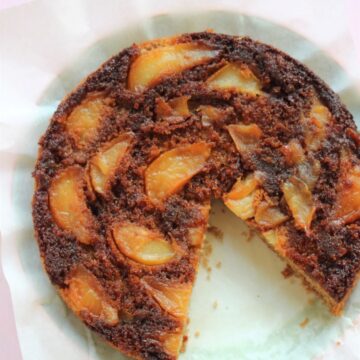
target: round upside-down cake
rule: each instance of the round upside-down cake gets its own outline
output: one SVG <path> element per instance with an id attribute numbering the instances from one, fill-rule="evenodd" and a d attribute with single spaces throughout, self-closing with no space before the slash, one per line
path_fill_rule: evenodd
<path id="1" fill-rule="evenodd" d="M 194 283 L 212 199 L 222 199 L 228 208 L 262 235 L 264 241 L 292 267 L 324 300 L 335 315 L 340 313 L 356 281 L 360 265 L 360 138 L 350 114 L 333 91 L 307 68 L 287 55 L 269 46 L 246 38 L 203 32 L 152 41 L 125 49 L 101 66 L 61 102 L 41 142 L 35 173 L 36 186 L 33 202 L 33 220 L 44 268 L 65 302 L 85 324 L 122 352 L 136 359 L 176 359 L 181 346 L 191 291 Z"/>

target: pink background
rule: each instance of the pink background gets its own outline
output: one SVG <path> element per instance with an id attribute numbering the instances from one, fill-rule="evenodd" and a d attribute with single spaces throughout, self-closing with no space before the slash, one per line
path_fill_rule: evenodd
<path id="1" fill-rule="evenodd" d="M 1 359 L 8 360 L 21 360 L 21 355 L 17 337 L 14 318 L 12 309 L 11 300 L 7 283 L 3 275 L 2 268 L 0 265 L 0 355 Z M 346 2 L 348 13 L 348 22 L 349 30 L 352 35 L 360 66 L 360 0 L 343 0 Z M 20 5 L 23 3 L 29 2 L 32 0 L 0 0 L 0 12 L 11 7 Z M 0 29 L 3 31 L 6 29 Z"/>

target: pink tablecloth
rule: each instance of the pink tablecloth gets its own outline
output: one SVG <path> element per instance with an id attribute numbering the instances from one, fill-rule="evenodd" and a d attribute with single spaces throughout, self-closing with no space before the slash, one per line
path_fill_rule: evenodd
<path id="1" fill-rule="evenodd" d="M 3 274 L 1 265 L 0 267 L 0 354 L 0 358 L 4 360 L 21 360 L 21 354 L 16 332 L 15 323 L 11 302 L 8 286 Z"/>

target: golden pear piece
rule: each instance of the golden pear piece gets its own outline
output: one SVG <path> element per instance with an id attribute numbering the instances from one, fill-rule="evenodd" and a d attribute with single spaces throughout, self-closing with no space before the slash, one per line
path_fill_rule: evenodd
<path id="1" fill-rule="evenodd" d="M 319 160 L 315 159 L 311 159 L 313 160 L 308 159 L 308 160 L 301 163 L 297 166 L 297 174 L 300 179 L 307 185 L 310 191 L 315 187 L 321 171 L 321 168 Z"/>
<path id="2" fill-rule="evenodd" d="M 222 120 L 224 116 L 224 112 L 216 107 L 209 105 L 202 105 L 198 107 L 198 109 L 199 113 L 200 111 L 202 124 L 205 126 L 209 126 L 213 125 Z"/>
<path id="3" fill-rule="evenodd" d="M 293 176 L 283 184 L 282 189 L 286 201 L 291 211 L 295 221 L 296 225 L 301 228 L 308 234 L 310 233 L 310 228 L 313 217 L 315 213 L 316 209 L 311 193 L 307 185 L 300 179 L 294 176 Z"/>
<path id="4" fill-rule="evenodd" d="M 147 227 L 128 222 L 124 223 L 119 223 L 114 225 L 112 231 L 113 238 L 117 247 L 121 253 L 135 261 L 145 265 L 158 265 L 166 263 L 172 259 L 177 254 L 170 243 L 166 241 L 163 235 L 157 231 L 148 229 Z"/>
<path id="5" fill-rule="evenodd" d="M 179 116 L 186 117 L 191 115 L 188 105 L 188 101 L 190 98 L 190 96 L 180 96 L 172 99 L 167 102 L 161 97 L 156 99 L 156 109 L 155 111 L 158 119 L 173 116 Z"/>
<path id="6" fill-rule="evenodd" d="M 152 49 L 154 50 L 145 51 L 135 60 L 131 66 L 128 78 L 128 88 L 132 91 L 142 91 L 147 88 L 152 86 L 159 82 L 163 77 L 178 73 L 186 69 L 205 62 L 216 56 L 219 51 L 194 43 L 183 43 L 181 44 L 170 45 Z"/>
<path id="7" fill-rule="evenodd" d="M 304 161 L 305 158 L 304 151 L 300 143 L 297 139 L 292 139 L 289 143 L 281 148 L 281 150 L 285 158 L 285 162 L 289 165 L 291 166 L 299 164 Z"/>
<path id="8" fill-rule="evenodd" d="M 94 242 L 96 238 L 95 232 L 94 219 L 89 209 L 86 204 L 86 200 L 83 188 L 84 186 L 84 169 L 78 166 L 71 166 L 60 171 L 53 179 L 49 189 L 49 203 L 51 212 L 56 222 L 60 227 L 74 235 L 80 243 L 89 244 Z"/>
<path id="9" fill-rule="evenodd" d="M 232 212 L 243 220 L 246 220 L 255 216 L 255 205 L 256 195 L 257 189 L 260 184 L 259 177 L 255 174 L 250 174 L 244 179 L 239 178 L 234 185 L 230 192 L 224 195 L 224 203 Z"/>
<path id="10" fill-rule="evenodd" d="M 305 123 L 305 133 L 304 131 L 305 138 L 305 142 L 307 149 L 311 151 L 315 151 L 320 148 L 322 143 L 326 136 L 327 126 L 331 120 L 332 116 L 328 108 L 323 105 L 317 100 L 313 103 L 309 116 L 302 121 Z"/>
<path id="11" fill-rule="evenodd" d="M 145 287 L 149 292 L 155 299 L 163 309 L 172 315 L 181 319 L 184 320 L 186 319 L 187 315 L 188 306 L 192 289 L 190 284 L 171 284 L 163 283 L 157 280 L 148 278 L 148 279 L 142 281 Z"/>
<path id="12" fill-rule="evenodd" d="M 190 96 L 179 96 L 181 97 L 174 98 L 169 101 L 169 104 L 170 106 L 173 110 L 175 115 L 178 115 L 186 117 L 187 116 L 191 115 L 190 110 L 189 112 L 188 102 L 190 98 Z"/>
<path id="13" fill-rule="evenodd" d="M 254 124 L 247 125 L 243 124 L 234 124 L 227 127 L 227 128 L 231 137 L 234 142 L 236 147 L 240 154 L 244 156 L 248 155 L 251 152 L 255 149 L 259 142 L 262 135 L 262 132 L 258 125 Z"/>
<path id="14" fill-rule="evenodd" d="M 345 224 L 353 222 L 360 218 L 360 165 L 350 167 L 346 172 L 343 178 L 340 179 L 336 204 L 336 215 L 342 219 Z"/>
<path id="15" fill-rule="evenodd" d="M 96 138 L 98 131 L 103 119 L 111 110 L 109 106 L 109 100 L 103 98 L 98 94 L 93 94 L 87 96 L 79 105 L 75 107 L 66 120 L 66 130 L 74 140 L 78 148 L 84 148 Z"/>
<path id="16" fill-rule="evenodd" d="M 266 242 L 280 254 L 285 256 L 285 248 L 287 240 L 287 231 L 285 227 L 280 226 L 274 229 L 272 229 L 262 233 L 263 238 L 267 241 Z"/>
<path id="17" fill-rule="evenodd" d="M 206 203 L 208 204 L 201 205 L 200 210 L 203 216 L 203 223 L 200 225 L 193 227 L 189 228 L 189 233 L 190 243 L 193 247 L 194 246 L 200 247 L 202 244 L 204 240 L 207 227 L 210 209 L 210 203 Z"/>
<path id="18" fill-rule="evenodd" d="M 249 95 L 253 96 L 257 95 L 262 94 L 260 81 L 256 77 L 247 65 L 243 64 L 233 63 L 229 63 L 216 72 L 210 77 L 206 81 L 209 87 L 216 89 L 223 90 L 225 89 L 232 90 Z"/>
<path id="19" fill-rule="evenodd" d="M 271 204 L 265 200 L 259 203 L 256 207 L 255 218 L 256 223 L 262 227 L 267 228 L 272 228 L 279 225 L 287 220 L 289 217 L 282 213 L 278 207 Z"/>
<path id="20" fill-rule="evenodd" d="M 175 333 L 166 336 L 163 341 L 165 351 L 172 356 L 173 356 L 177 357 L 181 349 L 181 347 L 183 340 L 183 334 L 181 333 Z"/>
<path id="21" fill-rule="evenodd" d="M 133 133 L 124 133 L 119 136 L 103 147 L 96 155 L 92 157 L 89 163 L 89 173 L 92 186 L 95 191 L 101 194 L 105 194 L 110 181 L 119 167 L 122 159 L 127 152 L 133 139 Z"/>
<path id="22" fill-rule="evenodd" d="M 104 291 L 96 277 L 83 267 L 81 266 L 76 269 L 68 281 L 68 288 L 61 290 L 67 303 L 72 309 L 76 313 L 81 316 L 84 312 L 100 319 L 107 324 L 112 326 L 117 324 L 119 321 L 117 309 L 115 308 L 107 298 Z"/>
<path id="23" fill-rule="evenodd" d="M 202 170 L 206 162 L 210 155 L 211 149 L 210 145 L 203 143 L 197 143 L 193 144 L 181 146 L 168 151 L 162 154 L 147 167 L 145 174 L 145 182 L 146 192 L 151 202 L 155 204 L 160 204 L 167 198 L 178 191 L 195 175 Z"/>

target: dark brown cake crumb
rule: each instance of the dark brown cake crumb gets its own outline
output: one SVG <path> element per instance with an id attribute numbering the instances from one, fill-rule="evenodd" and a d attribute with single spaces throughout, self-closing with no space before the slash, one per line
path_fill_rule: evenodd
<path id="1" fill-rule="evenodd" d="M 290 265 L 285 265 L 287 266 L 283 269 L 282 274 L 284 277 L 286 279 L 294 275 L 294 271 L 291 267 Z"/>
<path id="2" fill-rule="evenodd" d="M 208 227 L 208 232 L 214 236 L 215 238 L 216 239 L 222 242 L 223 240 L 224 235 L 222 230 L 219 228 L 213 225 L 212 225 Z"/>
<path id="3" fill-rule="evenodd" d="M 310 319 L 306 318 L 298 325 L 303 328 L 304 328 L 308 325 L 309 321 L 309 320 Z"/>

